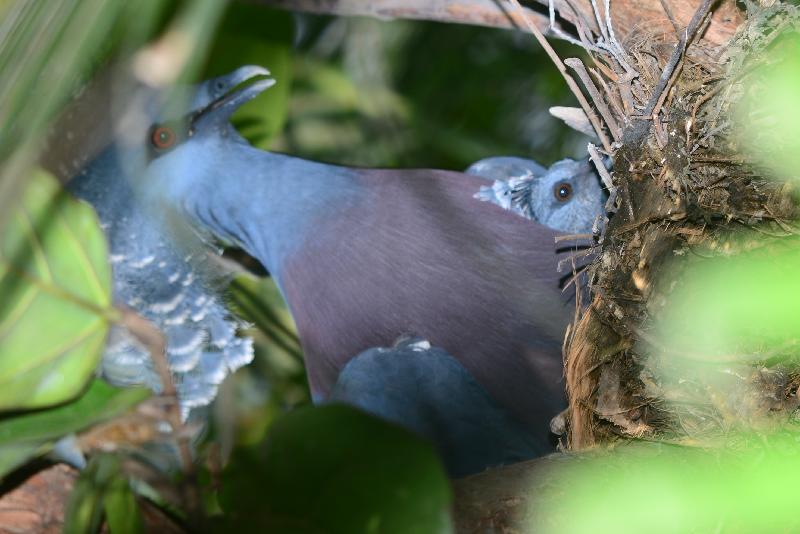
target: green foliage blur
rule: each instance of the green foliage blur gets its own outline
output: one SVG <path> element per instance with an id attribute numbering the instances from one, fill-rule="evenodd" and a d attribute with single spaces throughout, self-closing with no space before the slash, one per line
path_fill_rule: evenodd
<path id="1" fill-rule="evenodd" d="M 797 275 L 800 264 L 800 252 L 792 247 L 771 248 L 741 253 L 732 257 L 723 256 L 706 260 L 693 262 L 670 297 L 670 302 L 658 319 L 659 339 L 675 352 L 699 363 L 725 363 L 787 356 L 796 346 L 795 338 L 800 330 L 800 280 Z M 736 243 L 735 235 L 730 241 Z"/>
<path id="2" fill-rule="evenodd" d="M 247 532 L 323 532 L 347 534 L 361 532 L 433 533 L 450 531 L 449 511 L 451 504 L 450 488 L 443 469 L 430 444 L 403 429 L 344 405 L 329 405 L 315 408 L 302 408 L 277 421 L 261 447 L 240 447 L 234 453 L 222 482 L 221 506 L 227 512 L 220 525 L 221 531 L 229 532 L 243 529 Z"/>
<path id="3" fill-rule="evenodd" d="M 296 50 L 288 123 L 271 148 L 314 159 L 357 166 L 463 169 L 481 157 L 503 155 L 530 157 L 546 165 L 565 157 L 585 155 L 585 138 L 564 127 L 547 113 L 550 106 L 575 104 L 559 74 L 529 35 L 499 30 L 428 22 L 406 21 L 383 22 L 370 19 L 336 19 L 296 15 Z M 556 41 L 556 49 L 563 54 L 575 55 L 577 51 Z"/>
<path id="4" fill-rule="evenodd" d="M 800 84 L 800 34 L 795 29 L 782 33 L 762 56 L 749 58 L 750 69 L 745 78 L 744 91 L 734 115 L 739 140 L 744 150 L 767 170 L 767 174 L 776 179 L 797 181 L 800 177 L 800 109 L 798 105 L 798 88 Z"/>
<path id="5" fill-rule="evenodd" d="M 530 514 L 537 521 L 529 526 L 531 532 L 568 534 L 687 533 L 741 533 L 796 532 L 800 526 L 793 489 L 800 464 L 796 435 L 778 435 L 768 438 L 752 436 L 749 447 L 743 450 L 708 450 L 655 443 L 634 443 L 618 447 L 610 454 L 599 453 L 565 463 Z"/>

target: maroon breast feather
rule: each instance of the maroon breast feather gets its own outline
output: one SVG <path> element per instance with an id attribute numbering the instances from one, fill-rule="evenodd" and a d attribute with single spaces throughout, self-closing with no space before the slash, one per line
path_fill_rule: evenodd
<path id="1" fill-rule="evenodd" d="M 491 204 L 472 198 L 485 181 L 462 173 L 426 170 L 361 170 L 358 175 L 368 193 L 363 204 L 318 215 L 313 233 L 284 265 L 281 283 L 304 349 L 312 392 L 317 399 L 326 398 L 347 360 L 374 346 L 390 346 L 401 336 L 418 336 L 447 351 L 460 361 L 499 403 L 522 421 L 548 431 L 547 421 L 565 406 L 561 349 L 564 331 L 574 311 L 574 290 L 564 294 L 559 286 L 564 274 L 557 272 L 557 232 Z"/>

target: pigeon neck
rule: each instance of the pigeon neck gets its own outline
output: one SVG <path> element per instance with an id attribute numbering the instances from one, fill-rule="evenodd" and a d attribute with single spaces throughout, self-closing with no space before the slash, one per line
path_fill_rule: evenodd
<path id="1" fill-rule="evenodd" d="M 206 210 L 197 210 L 196 216 L 217 235 L 239 245 L 263 264 L 280 284 L 282 268 L 287 257 L 299 248 L 328 219 L 341 210 L 358 202 L 361 192 L 356 171 L 343 167 L 309 161 L 285 155 L 258 150 L 248 145 L 241 145 L 234 158 L 224 168 L 230 181 L 212 189 L 212 198 L 197 203 Z"/>

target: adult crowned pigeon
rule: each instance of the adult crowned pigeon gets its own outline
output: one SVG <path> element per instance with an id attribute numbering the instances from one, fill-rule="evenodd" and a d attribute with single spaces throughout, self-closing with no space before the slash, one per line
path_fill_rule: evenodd
<path id="1" fill-rule="evenodd" d="M 106 152 L 73 182 L 72 190 L 95 205 L 108 229 L 114 256 L 116 294 L 167 330 L 170 363 L 179 374 L 180 396 L 192 406 L 207 402 L 221 376 L 250 360 L 250 343 L 233 335 L 236 322 L 222 309 L 201 259 L 210 236 L 237 245 L 259 260 L 274 278 L 297 325 L 314 400 L 319 403 L 333 396 L 363 406 L 350 378 L 362 376 L 357 363 L 339 378 L 349 361 L 368 362 L 376 383 L 393 383 L 399 390 L 431 397 L 411 399 L 416 407 L 437 402 L 432 387 L 453 393 L 450 406 L 460 406 L 454 421 L 446 408 L 435 412 L 438 430 L 429 433 L 416 422 L 401 419 L 414 411 L 397 405 L 398 421 L 431 437 L 446 454 L 454 440 L 438 440 L 436 435 L 461 436 L 459 424 L 471 429 L 490 421 L 487 436 L 503 421 L 514 427 L 506 441 L 515 452 L 518 435 L 524 453 L 469 455 L 449 463 L 452 473 L 462 474 L 550 450 L 549 420 L 564 407 L 561 348 L 563 332 L 574 311 L 573 295 L 561 291 L 555 230 L 475 197 L 487 183 L 485 177 L 440 170 L 360 169 L 315 162 L 254 148 L 229 124 L 231 113 L 275 83 L 260 67 L 242 67 L 233 73 L 202 84 L 185 114 L 150 113 L 150 126 L 141 138 Z M 152 382 L 145 356 L 127 340 L 109 348 L 103 367 L 105 375 Z M 375 359 L 361 357 L 375 347 L 394 347 L 387 354 L 406 359 L 398 366 L 374 365 Z M 432 347 L 414 351 L 396 340 L 411 337 L 427 340 Z M 438 385 L 411 389 L 411 382 L 425 379 L 427 364 Z M 184 365 L 185 354 L 196 356 Z M 201 388 L 207 395 L 192 395 Z"/>
<path id="2" fill-rule="evenodd" d="M 205 406 L 214 399 L 219 385 L 227 375 L 251 361 L 253 357 L 252 339 L 236 336 L 236 331 L 243 323 L 228 312 L 218 291 L 223 282 L 207 258 L 207 246 L 198 244 L 196 237 L 185 232 L 177 236 L 173 225 L 160 214 L 157 207 L 145 205 L 137 194 L 136 185 L 145 168 L 141 143 L 128 144 L 121 140 L 108 147 L 68 183 L 68 189 L 94 206 L 109 240 L 116 302 L 134 309 L 151 321 L 165 333 L 167 340 L 167 357 L 176 385 L 184 418 L 192 408 Z M 153 365 L 148 351 L 122 328 L 114 327 L 111 332 L 100 368 L 101 375 L 116 385 L 145 385 L 156 391 L 161 390 L 161 381 Z M 252 76 L 268 73 L 259 67 L 245 67 L 229 75 L 205 81 L 193 88 L 190 110 L 204 107 Z M 143 112 L 157 121 L 162 92 L 147 93 Z"/>

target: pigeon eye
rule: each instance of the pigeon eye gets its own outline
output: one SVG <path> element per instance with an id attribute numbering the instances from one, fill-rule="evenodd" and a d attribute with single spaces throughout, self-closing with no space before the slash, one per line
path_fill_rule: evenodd
<path id="1" fill-rule="evenodd" d="M 571 184 L 564 182 L 557 184 L 554 188 L 554 195 L 557 201 L 563 202 L 571 198 L 573 191 Z"/>
<path id="2" fill-rule="evenodd" d="M 173 146 L 176 140 L 176 136 L 172 128 L 165 126 L 158 126 L 153 129 L 151 136 L 151 142 L 154 147 L 161 150 L 167 149 Z"/>

